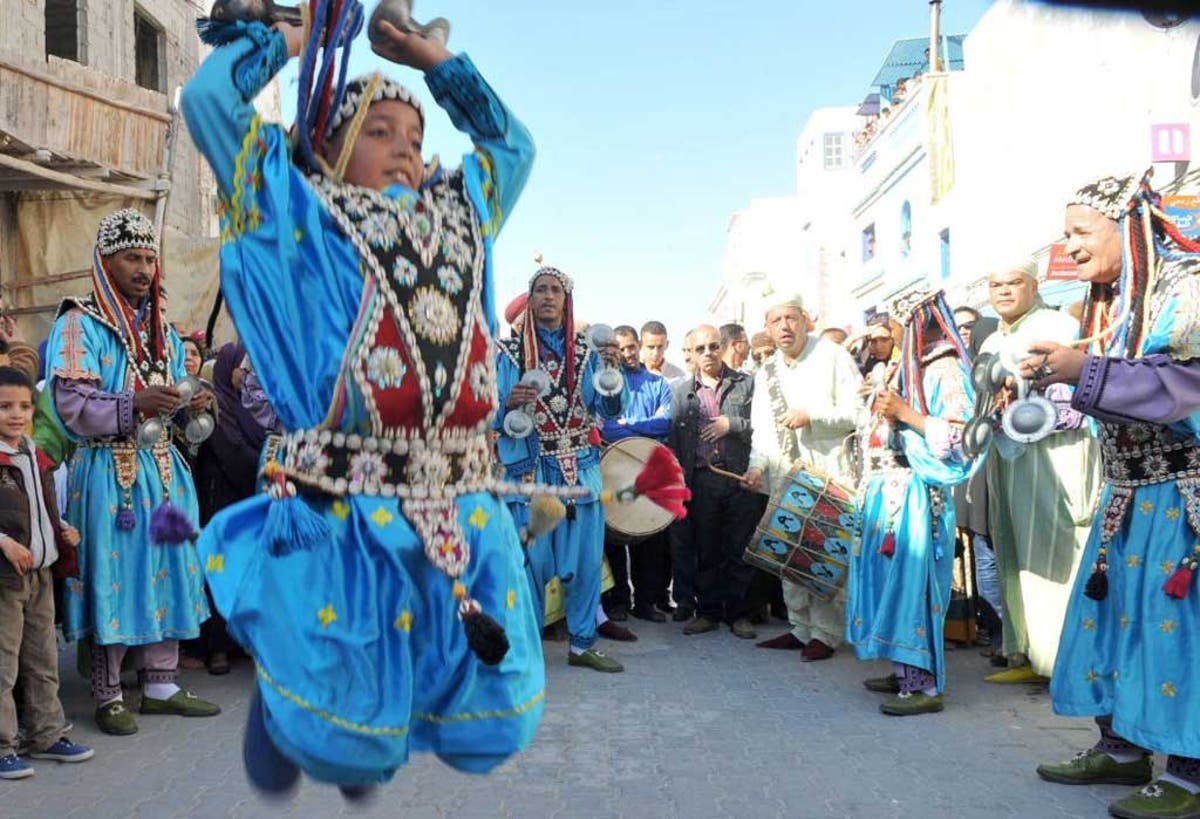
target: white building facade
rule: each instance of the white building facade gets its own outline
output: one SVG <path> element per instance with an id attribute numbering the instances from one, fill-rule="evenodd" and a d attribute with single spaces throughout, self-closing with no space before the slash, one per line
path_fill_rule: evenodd
<path id="1" fill-rule="evenodd" d="M 1061 237 L 1064 202 L 1079 185 L 1105 174 L 1139 173 L 1154 164 L 1156 189 L 1199 195 L 1200 163 L 1193 157 L 1200 144 L 1200 18 L 1169 25 L 1135 13 L 1119 14 L 1011 0 L 997 0 L 969 35 L 944 38 L 942 57 L 948 72 L 911 79 L 929 68 L 925 41 L 898 41 L 887 57 L 862 108 L 818 109 L 809 119 L 797 143 L 795 202 L 758 201 L 732 218 L 726 245 L 722 290 L 712 307 L 742 316 L 764 290 L 801 289 L 823 325 L 859 325 L 872 311 L 887 311 L 895 297 L 912 288 L 945 288 L 954 304 L 986 305 L 986 273 L 1030 255 L 1038 255 L 1044 271 L 1050 244 Z M 1079 286 L 1055 283 L 1053 304 L 1077 299 Z M 1172 160 L 1154 163 L 1155 150 L 1175 149 Z"/>

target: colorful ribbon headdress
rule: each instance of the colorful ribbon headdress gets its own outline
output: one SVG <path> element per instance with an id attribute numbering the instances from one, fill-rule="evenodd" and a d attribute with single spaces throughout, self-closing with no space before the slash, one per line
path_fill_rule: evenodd
<path id="1" fill-rule="evenodd" d="M 1149 186 L 1154 171 L 1151 167 L 1142 176 L 1105 177 L 1080 188 L 1067 204 L 1089 206 L 1117 223 L 1122 237 L 1122 270 L 1116 284 L 1092 283 L 1085 301 L 1081 322 L 1081 343 L 1091 343 L 1099 354 L 1115 353 L 1132 358 L 1142 357 L 1149 326 L 1150 297 L 1155 287 L 1160 259 L 1177 259 L 1183 255 L 1200 253 L 1200 243 L 1185 236 L 1162 209 L 1161 196 Z"/>

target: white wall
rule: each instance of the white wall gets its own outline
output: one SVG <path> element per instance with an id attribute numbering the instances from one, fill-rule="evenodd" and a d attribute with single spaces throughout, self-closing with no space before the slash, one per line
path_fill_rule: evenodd
<path id="1" fill-rule="evenodd" d="M 1064 202 L 1077 187 L 1103 174 L 1140 172 L 1150 165 L 1150 125 L 1156 122 L 1191 122 L 1193 154 L 1200 152 L 1200 109 L 1190 95 L 1192 64 L 1200 34 L 1200 20 L 1166 31 L 1151 26 L 1140 14 L 1117 15 L 1002 0 L 987 12 L 965 43 L 966 71 L 953 97 L 959 204 L 955 278 L 962 284 L 986 274 L 988 267 L 1029 253 L 1061 236 Z M 1170 182 L 1173 167 L 1156 168 L 1155 186 Z"/>
<path id="2" fill-rule="evenodd" d="M 799 200 L 801 269 L 805 272 L 805 295 L 811 313 L 815 314 L 821 326 L 845 324 L 852 313 L 849 290 L 845 287 L 852 257 L 847 243 L 850 232 L 849 206 L 853 193 L 853 181 L 858 172 L 854 164 L 854 134 L 861 129 L 864 119 L 856 114 L 856 105 L 817 109 L 810 115 L 797 141 L 797 196 Z M 840 169 L 827 169 L 824 160 L 824 136 L 829 133 L 844 133 L 844 163 Z"/>
<path id="3" fill-rule="evenodd" d="M 803 288 L 800 204 L 796 197 L 771 197 L 752 200 L 749 207 L 734 213 L 728 225 L 722 263 L 722 285 L 725 292 L 719 293 L 710 310 L 714 320 L 744 320 L 750 330 L 761 325 L 763 299 L 773 290 L 781 292 Z"/>

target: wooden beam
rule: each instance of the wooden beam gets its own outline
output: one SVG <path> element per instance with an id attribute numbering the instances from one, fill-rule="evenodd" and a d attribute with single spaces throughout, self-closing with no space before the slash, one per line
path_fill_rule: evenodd
<path id="1" fill-rule="evenodd" d="M 137 187 L 101 182 L 51 170 L 42 166 L 4 154 L 0 154 L 0 166 L 19 171 L 65 187 L 88 190 L 109 194 L 152 201 L 158 198 L 158 192 Z"/>
<path id="2" fill-rule="evenodd" d="M 11 308 L 4 310 L 4 315 L 13 316 L 32 315 L 57 311 L 59 303 L 46 305 L 38 305 L 27 307 L 15 308 Z"/>
<path id="3" fill-rule="evenodd" d="M 0 59 L 0 68 L 20 74 L 36 81 L 50 85 L 65 91 L 83 96 L 116 108 L 156 119 L 166 124 L 170 122 L 171 118 L 169 114 L 112 98 L 94 90 Z"/>
<path id="4" fill-rule="evenodd" d="M 82 269 L 57 274 L 49 275 L 38 278 L 22 280 L 3 286 L 6 290 L 13 291 L 44 286 L 63 282 L 76 280 L 89 277 L 93 271 L 89 269 Z"/>

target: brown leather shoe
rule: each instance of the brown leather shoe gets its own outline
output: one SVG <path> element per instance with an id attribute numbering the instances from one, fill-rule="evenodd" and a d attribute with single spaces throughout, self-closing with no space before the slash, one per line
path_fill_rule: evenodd
<path id="1" fill-rule="evenodd" d="M 597 632 L 600 636 L 614 641 L 631 642 L 639 640 L 637 635 L 629 629 L 609 620 L 598 626 Z"/>
<path id="2" fill-rule="evenodd" d="M 790 632 L 786 632 L 773 638 L 757 643 L 757 647 L 780 650 L 801 650 L 805 649 L 805 645 L 796 636 Z"/>
<path id="3" fill-rule="evenodd" d="M 824 660 L 833 656 L 836 650 L 819 640 L 813 639 L 802 648 L 801 662 L 810 662 Z"/>
<path id="4" fill-rule="evenodd" d="M 671 617 L 674 622 L 688 622 L 694 615 L 694 609 L 688 606 L 680 605 L 675 610 Z"/>

